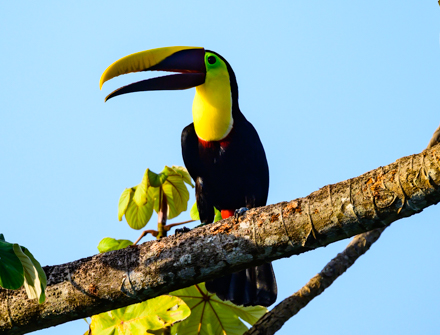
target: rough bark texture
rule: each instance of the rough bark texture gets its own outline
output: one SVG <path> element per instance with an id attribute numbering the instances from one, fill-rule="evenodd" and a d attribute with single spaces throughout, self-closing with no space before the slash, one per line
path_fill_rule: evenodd
<path id="1" fill-rule="evenodd" d="M 372 244 L 378 240 L 385 228 L 378 228 L 378 229 L 359 235 L 355 236 L 352 242 L 348 245 L 344 251 L 327 264 L 323 271 L 310 280 L 306 285 L 293 295 L 285 299 L 274 308 L 268 312 L 243 335 L 271 335 L 278 331 L 283 325 L 287 321 L 296 314 L 312 300 L 323 292 L 328 287 L 358 259 L 362 255 L 369 250 Z M 434 133 L 428 145 L 427 149 L 431 148 L 435 145 L 440 142 L 440 127 L 438 127 Z"/>
<path id="2" fill-rule="evenodd" d="M 9 334 L 22 334 L 142 301 L 165 293 L 254 265 L 304 252 L 349 237 L 378 228 L 382 228 L 397 220 L 420 212 L 425 208 L 440 201 L 440 144 L 419 154 L 402 158 L 387 166 L 378 168 L 359 177 L 324 187 L 304 198 L 250 210 L 238 223 L 232 218 L 199 228 L 179 236 L 173 236 L 120 250 L 94 256 L 69 263 L 45 268 L 48 277 L 47 300 L 41 305 L 27 299 L 24 289 L 16 291 L 0 290 L 0 331 Z"/>
<path id="3" fill-rule="evenodd" d="M 344 251 L 327 264 L 323 271 L 310 280 L 306 285 L 293 295 L 285 299 L 274 308 L 268 312 L 243 335 L 271 335 L 278 331 L 289 319 L 295 315 L 312 300 L 319 295 L 337 279 L 343 273 L 361 256 L 368 251 L 372 244 L 378 240 L 385 228 L 378 228 L 378 229 L 359 235 L 355 236 L 352 242 L 348 245 Z M 427 147 L 428 150 L 440 142 L 440 125 L 435 131 Z"/>
<path id="4" fill-rule="evenodd" d="M 328 287 L 351 266 L 352 266 L 359 257 L 369 250 L 372 244 L 378 240 L 386 226 L 355 236 L 343 252 L 338 254 L 335 258 L 330 261 L 320 273 L 315 276 L 304 286 L 297 292 L 291 296 L 285 299 L 266 314 L 246 332 L 242 335 L 274 335 L 290 318 L 296 314 L 312 300 L 319 295 Z"/>
<path id="5" fill-rule="evenodd" d="M 432 147 L 438 143 L 440 143 L 440 125 L 435 131 L 428 145 L 428 149 Z"/>

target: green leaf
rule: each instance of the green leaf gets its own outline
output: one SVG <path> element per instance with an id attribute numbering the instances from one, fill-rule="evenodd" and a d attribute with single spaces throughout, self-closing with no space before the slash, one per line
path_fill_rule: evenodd
<path id="1" fill-rule="evenodd" d="M 194 183 L 193 185 L 191 177 L 189 174 L 186 168 L 181 166 L 177 166 L 173 165 L 172 168 L 175 172 L 179 173 L 182 177 L 184 182 L 191 186 L 193 189 L 194 187 Z"/>
<path id="2" fill-rule="evenodd" d="M 147 170 L 146 174 L 148 174 L 149 182 L 150 183 L 149 186 L 154 187 L 160 187 L 166 180 L 168 176 L 165 170 L 166 170 L 167 167 L 165 167 L 165 168 L 161 173 L 157 174 L 153 172 L 148 169 Z"/>
<path id="3" fill-rule="evenodd" d="M 135 190 L 134 188 L 126 188 L 121 195 L 119 202 L 118 209 L 118 217 L 119 221 L 122 221 L 122 218 L 125 213 L 130 200 L 131 200 L 132 197 Z"/>
<path id="4" fill-rule="evenodd" d="M 45 302 L 45 298 L 46 298 L 45 294 L 45 290 L 47 286 L 47 279 L 46 274 L 42 268 L 40 264 L 35 258 L 31 252 L 26 248 L 22 246 L 21 248 L 23 251 L 29 258 L 30 259 L 37 270 L 39 279 L 41 284 L 41 289 L 42 293 L 39 298 L 39 304 L 41 304 Z"/>
<path id="5" fill-rule="evenodd" d="M 113 238 L 107 237 L 102 239 L 99 243 L 97 249 L 98 247 L 99 252 L 102 253 L 125 248 L 128 246 L 133 244 L 134 243 L 129 240 L 119 239 L 118 240 Z"/>
<path id="6" fill-rule="evenodd" d="M 221 210 L 220 212 L 217 208 L 214 207 L 215 214 L 214 221 L 215 222 L 219 221 L 223 219 L 221 214 Z"/>
<path id="7" fill-rule="evenodd" d="M 97 315 L 92 317 L 91 330 L 93 335 L 112 335 L 133 334 L 131 335 L 144 334 L 150 330 L 152 331 L 163 328 L 188 317 L 191 313 L 188 307 L 182 299 L 167 295 L 163 295 L 147 301 Z"/>
<path id="8" fill-rule="evenodd" d="M 149 174 L 149 169 L 147 169 L 140 184 L 136 186 L 136 187 L 132 200 L 139 206 L 141 206 L 148 202 L 148 190 L 150 186 L 149 181 L 148 172 Z"/>
<path id="9" fill-rule="evenodd" d="M 204 283 L 201 283 L 190 287 L 170 293 L 171 294 L 182 298 L 191 309 L 191 315 L 185 320 L 173 326 L 171 330 L 173 335 L 193 334 L 208 335 L 242 335 L 248 328 L 240 319 L 240 318 L 252 325 L 263 315 L 267 312 L 267 309 L 261 306 L 256 306 L 246 307 L 238 306 L 226 301 L 222 301 L 214 294 L 209 293 L 206 289 Z"/>
<path id="10" fill-rule="evenodd" d="M 135 187 L 124 190 L 119 200 L 118 215 L 120 222 L 124 214 L 130 227 L 137 229 L 141 229 L 147 224 L 151 217 L 153 209 L 158 213 L 160 210 L 160 202 L 164 194 L 167 200 L 168 209 L 166 218 L 171 219 L 177 216 L 182 212 L 187 210 L 187 203 L 189 199 L 189 193 L 186 187 L 185 182 L 193 186 L 189 175 L 185 168 L 176 166 L 172 168 L 166 166 L 161 173 L 157 174 L 148 169 L 146 169 L 141 183 Z"/>
<path id="11" fill-rule="evenodd" d="M 200 220 L 200 218 L 197 206 L 197 202 L 195 202 L 192 207 L 190 211 L 190 215 L 191 219 L 196 220 Z"/>
<path id="12" fill-rule="evenodd" d="M 4 239 L 3 235 L 0 237 L 3 237 L 0 241 L 0 286 L 6 289 L 17 289 L 21 287 L 24 283 L 24 272 L 23 267 L 18 256 L 14 252 L 13 248 L 14 244 L 6 242 Z"/>
<path id="13" fill-rule="evenodd" d="M 187 210 L 187 205 L 189 198 L 189 193 L 187 188 L 183 181 L 183 179 L 181 175 L 177 173 L 169 174 L 167 179 L 162 186 L 163 191 L 167 199 L 168 207 L 168 220 L 176 217 L 182 212 Z"/>
<path id="14" fill-rule="evenodd" d="M 118 212 L 118 217 L 121 222 L 123 214 L 125 215 L 128 225 L 134 229 L 141 229 L 147 224 L 151 217 L 153 212 L 153 201 L 149 197 L 147 193 L 143 194 L 142 188 L 142 182 L 140 185 L 127 189 L 125 189 L 120 198 Z M 139 202 L 133 201 L 136 196 Z M 138 202 L 141 203 L 139 206 Z M 143 188 L 146 190 L 148 188 Z"/>
<path id="15" fill-rule="evenodd" d="M 29 299 L 38 299 L 40 304 L 45 301 L 45 296 L 46 278 L 45 274 L 40 265 L 30 253 L 29 251 L 24 248 L 27 252 L 27 255 L 18 244 L 14 244 L 13 247 L 14 252 L 19 259 L 22 265 L 24 272 L 24 285 Z M 30 257 L 28 255 L 31 255 L 33 259 L 37 264 L 34 264 Z M 36 265 L 42 270 L 39 272 Z"/>
<path id="16" fill-rule="evenodd" d="M 154 210 L 158 213 L 160 210 L 160 202 L 162 191 L 160 187 L 150 187 L 148 191 L 148 196 L 153 205 Z"/>
<path id="17" fill-rule="evenodd" d="M 39 262 L 34 257 L 29 250 L 16 244 L 9 243 L 5 241 L 3 234 L 0 234 L 0 286 L 9 289 L 17 289 L 24 285 L 28 296 L 31 299 L 38 299 L 39 303 L 43 303 L 45 300 L 45 290 L 47 283 L 46 275 Z"/>
<path id="18" fill-rule="evenodd" d="M 190 215 L 191 219 L 196 220 L 200 220 L 200 218 L 197 206 L 197 202 L 195 202 L 192 207 L 190 211 Z M 218 210 L 214 207 L 215 216 L 213 222 L 215 222 L 219 221 L 223 219 L 221 213 L 222 212 Z"/>
<path id="19" fill-rule="evenodd" d="M 126 210 L 125 215 L 127 222 L 131 228 L 136 229 L 141 229 L 147 224 L 151 217 L 153 212 L 153 201 L 147 201 L 144 205 L 138 206 L 135 201 L 130 201 Z"/>

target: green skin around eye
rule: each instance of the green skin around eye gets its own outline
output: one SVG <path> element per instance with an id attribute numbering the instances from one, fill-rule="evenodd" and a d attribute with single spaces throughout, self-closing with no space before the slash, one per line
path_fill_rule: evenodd
<path id="1" fill-rule="evenodd" d="M 212 68 L 222 67 L 227 71 L 225 64 L 221 64 L 224 63 L 220 61 L 215 55 L 208 53 L 207 53 L 205 57 L 205 63 L 208 71 L 211 67 Z M 213 63 L 211 59 L 211 63 L 209 61 L 211 57 L 214 58 L 215 62 L 214 61 Z"/>

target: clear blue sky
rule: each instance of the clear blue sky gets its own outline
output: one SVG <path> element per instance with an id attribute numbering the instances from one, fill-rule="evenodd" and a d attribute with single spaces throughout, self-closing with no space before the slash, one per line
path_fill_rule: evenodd
<path id="1" fill-rule="evenodd" d="M 99 92 L 99 76 L 112 62 L 130 53 L 163 46 L 184 45 L 201 46 L 218 52 L 228 60 L 235 71 L 239 85 L 241 110 L 257 129 L 266 149 L 271 175 L 269 204 L 304 196 L 326 185 L 354 177 L 404 156 L 423 151 L 440 121 L 439 105 L 440 53 L 440 9 L 436 1 L 394 1 L 332 1 L 247 1 L 128 1 L 24 2 L 2 1 L 0 5 L 1 116 L 0 129 L 0 194 L 1 230 L 9 242 L 17 242 L 29 248 L 43 265 L 61 264 L 97 253 L 96 245 L 104 236 L 133 239 L 140 233 L 117 221 L 117 204 L 122 189 L 139 184 L 146 167 L 158 172 L 166 165 L 183 165 L 180 150 L 180 131 L 191 122 L 191 106 L 194 90 L 129 94 L 104 103 L 104 96 L 119 86 L 144 78 L 145 74 L 127 75 L 112 80 Z M 438 334 L 440 323 L 439 208 L 435 206 L 416 216 L 394 223 L 372 249 L 325 292 L 285 325 L 279 334 Z M 292 294 L 350 242 L 345 240 L 325 248 L 275 262 L 280 299 Z M 39 332 L 43 334 L 82 334 L 88 326 L 80 320 Z"/>

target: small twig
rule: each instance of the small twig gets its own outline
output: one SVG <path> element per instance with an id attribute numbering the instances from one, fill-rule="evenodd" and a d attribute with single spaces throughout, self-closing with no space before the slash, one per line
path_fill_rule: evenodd
<path id="1" fill-rule="evenodd" d="M 133 245 L 137 245 L 138 242 L 149 233 L 154 237 L 157 237 L 159 233 L 157 230 L 144 230 L 140 236 Z M 182 222 L 170 224 L 163 226 L 163 230 L 167 232 L 168 231 L 173 227 L 184 224 L 193 222 L 196 220 L 188 220 Z"/>
<path id="2" fill-rule="evenodd" d="M 187 220 L 182 222 L 169 224 L 164 226 L 164 230 L 167 231 L 168 231 L 173 227 L 196 221 L 197 220 Z"/>
<path id="3" fill-rule="evenodd" d="M 133 245 L 137 245 L 138 242 L 145 236 L 149 233 L 156 238 L 159 233 L 157 230 L 146 230 L 144 231 L 143 231 L 139 238 L 133 243 Z"/>

